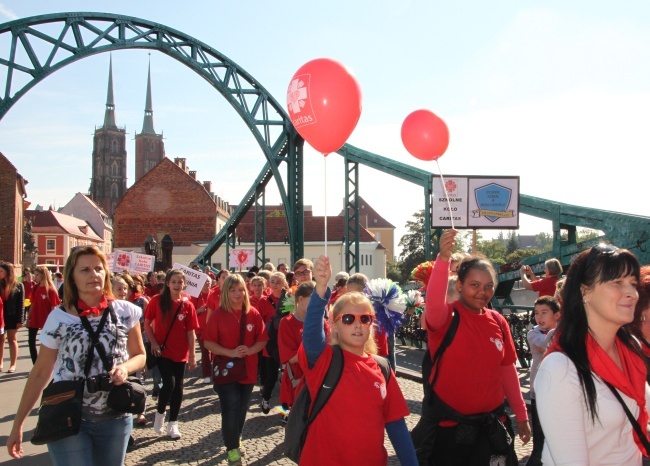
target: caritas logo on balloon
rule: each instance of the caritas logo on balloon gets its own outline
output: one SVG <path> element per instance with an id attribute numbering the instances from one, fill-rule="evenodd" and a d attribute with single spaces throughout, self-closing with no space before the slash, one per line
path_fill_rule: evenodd
<path id="1" fill-rule="evenodd" d="M 288 105 L 291 115 L 291 119 L 294 127 L 298 128 L 305 125 L 312 124 L 317 122 L 309 97 L 309 84 L 311 76 L 307 73 L 293 78 L 290 84 L 287 94 L 287 99 Z"/>

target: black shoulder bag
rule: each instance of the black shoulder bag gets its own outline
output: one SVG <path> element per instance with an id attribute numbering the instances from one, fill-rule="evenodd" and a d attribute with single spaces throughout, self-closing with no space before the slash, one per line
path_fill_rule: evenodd
<path id="1" fill-rule="evenodd" d="M 148 370 L 150 370 L 157 365 L 160 355 L 156 356 L 151 353 L 151 344 L 147 342 L 146 348 L 147 352 L 146 357 L 146 366 Z M 184 301 L 181 301 L 168 330 L 165 338 L 160 348 L 160 354 L 162 354 L 169 336 L 172 328 L 174 324 L 179 313 L 183 306 Z"/>
<path id="2" fill-rule="evenodd" d="M 83 397 L 86 380 L 91 369 L 94 352 L 91 344 L 86 361 L 84 371 L 84 378 L 68 381 L 51 382 L 43 391 L 38 416 L 37 424 L 30 442 L 35 445 L 41 445 L 78 434 L 81 425 Z M 98 326 L 98 332 L 102 330 L 106 322 L 109 312 L 105 310 Z M 66 311 L 61 307 L 62 312 Z"/>
<path id="3" fill-rule="evenodd" d="M 145 410 L 146 406 L 146 391 L 141 381 L 138 377 L 130 375 L 124 383 L 119 385 L 110 384 L 110 388 L 106 402 L 107 406 L 115 411 L 122 413 L 142 414 Z M 99 355 L 106 372 L 110 371 L 113 367 L 113 360 L 108 358 L 105 349 L 99 340 L 100 328 L 94 333 L 86 316 L 82 316 L 81 320 L 84 327 L 91 336 L 93 344 Z M 117 327 L 117 317 L 110 301 L 107 306 L 113 322 Z M 116 341 L 117 339 L 117 329 L 116 331 Z"/>
<path id="4" fill-rule="evenodd" d="M 603 380 L 603 381 L 613 393 L 622 406 L 635 432 L 643 445 L 645 450 L 644 457 L 644 465 L 647 464 L 648 456 L 650 456 L 650 443 L 646 434 L 632 414 L 631 412 L 625 403 L 617 389 L 609 383 Z"/>

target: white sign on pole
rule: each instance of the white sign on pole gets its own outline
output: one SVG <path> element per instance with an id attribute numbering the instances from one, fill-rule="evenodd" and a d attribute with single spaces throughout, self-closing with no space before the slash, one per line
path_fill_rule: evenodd
<path id="1" fill-rule="evenodd" d="M 241 269 L 244 268 L 248 269 L 254 265 L 255 261 L 255 253 L 253 249 L 233 249 L 230 251 L 229 262 L 230 266 L 233 266 Z"/>
<path id="2" fill-rule="evenodd" d="M 131 272 L 139 274 L 142 273 L 147 273 L 154 270 L 155 260 L 155 256 L 132 252 L 131 268 Z"/>
<path id="3" fill-rule="evenodd" d="M 454 228 L 467 228 L 468 182 L 467 177 L 457 177 L 445 175 L 444 177 L 446 190 L 449 197 L 449 204 L 447 201 L 440 177 L 433 178 L 433 192 L 432 213 L 433 225 L 440 228 L 450 228 L 452 224 L 450 219 L 453 215 Z"/>
<path id="4" fill-rule="evenodd" d="M 205 283 L 209 276 L 204 273 L 182 265 L 175 262 L 172 268 L 181 270 L 185 275 L 186 286 L 185 293 L 193 297 L 198 298 Z"/>

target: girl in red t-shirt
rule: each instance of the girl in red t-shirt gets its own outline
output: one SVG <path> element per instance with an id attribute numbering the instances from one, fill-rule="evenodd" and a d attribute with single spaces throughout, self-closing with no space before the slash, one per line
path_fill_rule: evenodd
<path id="1" fill-rule="evenodd" d="M 34 286 L 32 293 L 29 297 L 31 302 L 30 308 L 29 319 L 27 324 L 28 330 L 28 345 L 32 362 L 35 363 L 38 353 L 36 343 L 36 339 L 39 329 L 42 329 L 48 316 L 53 309 L 61 303 L 55 286 L 51 278 L 49 270 L 43 266 L 39 266 L 34 268 Z"/>
<path id="2" fill-rule="evenodd" d="M 249 285 L 251 293 L 250 296 L 250 302 L 251 306 L 255 308 L 259 311 L 258 305 L 259 301 L 263 298 L 266 287 L 266 279 L 261 276 L 256 276 L 251 278 Z"/>
<path id="3" fill-rule="evenodd" d="M 429 376 L 421 420 L 411 434 L 417 448 L 425 444 L 425 436 L 432 430 L 435 434 L 435 443 L 432 450 L 421 454 L 438 465 L 444 466 L 453 464 L 486 465 L 495 460 L 505 462 L 516 461 L 514 445 L 500 451 L 495 450 L 487 435 L 489 426 L 484 428 L 475 427 L 468 421 L 464 425 L 440 413 L 440 400 L 462 416 L 485 415 L 492 419 L 500 419 L 513 436 L 510 420 L 502 409 L 506 398 L 516 417 L 519 435 L 523 443 L 527 443 L 531 436 L 526 407 L 522 397 L 515 363 L 517 355 L 507 321 L 498 313 L 488 308 L 497 283 L 496 274 L 490 262 L 475 256 L 466 257 L 458 267 L 457 288 L 460 298 L 452 304 L 446 301 L 451 254 L 455 245 L 456 230 L 446 230 L 440 238 L 440 250 L 427 285 L 425 319 L 430 357 L 436 353 L 457 311 L 459 320 L 455 336 Z M 459 441 L 458 429 L 472 429 L 472 438 Z"/>
<path id="4" fill-rule="evenodd" d="M 190 298 L 195 307 L 198 319 L 199 326 L 196 330 L 196 333 L 201 353 L 201 360 L 202 382 L 206 384 L 211 382 L 212 371 L 211 360 L 211 354 L 205 347 L 202 335 L 206 326 L 207 318 L 207 303 L 211 294 L 211 280 L 208 276 L 206 280 L 199 296 Z"/>
<path id="5" fill-rule="evenodd" d="M 206 304 L 207 308 L 206 321 L 208 320 L 213 312 L 220 307 L 221 291 L 225 281 L 229 274 L 229 271 L 226 269 L 222 269 L 216 276 L 216 282 L 215 286 L 211 289 L 212 291 Z"/>
<path id="6" fill-rule="evenodd" d="M 302 466 L 329 464 L 350 464 L 387 465 L 388 457 L 384 444 L 384 429 L 388 435 L 402 465 L 413 466 L 418 464 L 414 448 L 404 418 L 410 414 L 404 398 L 393 372 L 387 381 L 372 354 L 376 354 L 376 345 L 373 338 L 374 307 L 363 293 L 351 292 L 339 297 L 331 312 L 331 343 L 339 345 L 342 350 L 344 366 L 341 377 L 329 400 L 309 427 L 299 463 Z M 299 363 L 305 374 L 305 380 L 313 401 L 321 387 L 326 373 L 332 361 L 333 347 L 326 343 L 323 321 L 324 312 L 331 295 L 328 285 L 331 275 L 331 266 L 327 257 L 321 255 L 315 263 L 313 273 L 316 285 L 308 306 L 304 324 L 303 341 L 298 353 Z M 356 437 L 352 432 L 363 432 L 363 440 Z"/>
<path id="7" fill-rule="evenodd" d="M 167 272 L 162 293 L 153 297 L 146 308 L 144 328 L 150 343 L 152 354 L 159 357 L 157 365 L 160 371 L 163 385 L 159 393 L 158 403 L 153 426 L 155 433 L 161 435 L 163 428 L 167 403 L 171 404 L 167 435 L 173 439 L 181 438 L 177 420 L 183 396 L 183 386 L 186 364 L 190 372 L 196 368 L 195 349 L 195 329 L 199 326 L 194 306 L 182 293 L 185 283 L 185 276 L 182 271 L 174 269 Z M 161 348 L 163 342 L 165 346 Z"/>
<path id="8" fill-rule="evenodd" d="M 227 277 L 222 287 L 221 306 L 209 316 L 203 335 L 205 347 L 214 354 L 232 358 L 245 358 L 246 375 L 243 380 L 226 384 L 215 384 L 214 388 L 218 394 L 222 413 L 222 431 L 227 452 L 229 464 L 241 464 L 242 454 L 240 448 L 241 438 L 252 391 L 257 378 L 257 353 L 265 346 L 268 339 L 263 321 L 257 310 L 251 307 L 245 281 L 240 275 L 232 274 Z M 242 319 L 245 319 L 244 342 L 240 343 Z"/>

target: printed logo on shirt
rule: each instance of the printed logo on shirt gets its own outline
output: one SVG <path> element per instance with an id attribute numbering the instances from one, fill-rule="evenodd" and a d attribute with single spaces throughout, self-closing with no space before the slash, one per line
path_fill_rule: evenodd
<path id="1" fill-rule="evenodd" d="M 185 317 L 185 314 L 179 314 L 178 316 L 178 320 L 181 321 L 183 321 Z"/>
<path id="2" fill-rule="evenodd" d="M 490 341 L 494 343 L 498 351 L 501 352 L 503 349 L 503 343 L 501 339 L 497 338 L 490 338 Z"/>
<path id="3" fill-rule="evenodd" d="M 254 327 L 253 324 L 247 324 L 246 328 L 248 332 L 252 332 Z"/>
<path id="4" fill-rule="evenodd" d="M 377 381 L 376 383 L 375 381 L 374 386 L 379 389 L 381 398 L 384 399 L 386 398 L 387 391 L 386 390 L 386 385 L 385 383 L 379 384 Z"/>
<path id="5" fill-rule="evenodd" d="M 43 300 L 47 299 L 47 295 L 43 294 L 41 296 Z"/>

